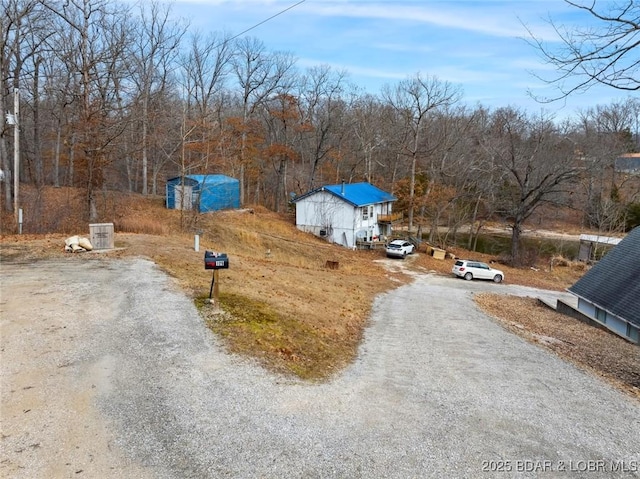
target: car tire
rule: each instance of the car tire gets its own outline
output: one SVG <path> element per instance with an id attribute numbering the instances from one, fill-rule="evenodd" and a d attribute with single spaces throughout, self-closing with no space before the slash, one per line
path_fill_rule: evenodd
<path id="1" fill-rule="evenodd" d="M 407 255 L 407 254 L 406 250 L 404 253 L 403 251 L 403 254 L 402 258 L 405 259 Z"/>
<path id="2" fill-rule="evenodd" d="M 500 274 L 494 276 L 493 281 L 496 283 L 501 283 L 503 278 L 501 277 L 503 276 L 499 275 Z"/>
<path id="3" fill-rule="evenodd" d="M 473 277 L 472 273 L 469 272 L 465 274 L 464 277 L 465 280 L 469 281 L 473 279 Z"/>

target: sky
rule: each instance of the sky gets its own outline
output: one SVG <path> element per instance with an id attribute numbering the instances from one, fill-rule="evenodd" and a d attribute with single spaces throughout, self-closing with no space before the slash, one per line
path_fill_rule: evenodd
<path id="1" fill-rule="evenodd" d="M 532 95 L 549 97 L 557 93 L 537 77 L 552 78 L 555 70 L 542 60 L 539 52 L 527 42 L 531 32 L 538 38 L 554 46 L 558 40 L 548 19 L 567 27 L 589 25 L 593 18 L 559 0 L 478 0 L 474 1 L 434 0 L 245 0 L 172 0 L 172 15 L 188 20 L 191 32 L 241 34 L 259 39 L 269 51 L 285 51 L 296 57 L 298 69 L 323 65 L 348 73 L 348 80 L 370 94 L 379 94 L 384 85 L 392 86 L 418 73 L 452 83 L 462 89 L 464 103 L 472 107 L 479 104 L 492 108 L 511 106 L 564 119 L 595 105 L 604 105 L 627 98 L 629 94 L 611 88 L 595 87 L 582 94 L 574 94 L 562 102 L 543 103 L 535 100 Z"/>

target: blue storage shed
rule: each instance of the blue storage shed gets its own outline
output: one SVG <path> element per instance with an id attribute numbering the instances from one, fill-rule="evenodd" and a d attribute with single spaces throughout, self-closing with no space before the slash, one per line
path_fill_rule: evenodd
<path id="1" fill-rule="evenodd" d="M 239 180 L 223 175 L 217 174 L 215 175 L 191 175 L 181 176 L 169 179 L 166 184 L 166 206 L 170 209 L 182 209 L 187 210 L 196 209 L 200 212 L 207 212 L 225 209 L 240 208 L 240 195 Z"/>

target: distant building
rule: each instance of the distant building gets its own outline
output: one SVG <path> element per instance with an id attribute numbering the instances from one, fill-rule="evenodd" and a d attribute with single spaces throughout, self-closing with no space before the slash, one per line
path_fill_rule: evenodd
<path id="1" fill-rule="evenodd" d="M 391 234 L 391 223 L 399 216 L 392 213 L 392 204 L 398 199 L 392 195 L 366 182 L 349 184 L 326 185 L 294 198 L 293 201 L 296 205 L 296 225 L 298 229 L 325 238 L 329 241 L 350 248 L 355 248 L 358 241 L 371 242 L 380 241 Z"/>
<path id="2" fill-rule="evenodd" d="M 579 261 L 589 261 L 596 259 L 595 254 L 598 249 L 602 251 L 618 244 L 622 240 L 619 238 L 595 235 L 581 234 L 579 238 L 580 244 L 578 258 Z"/>
<path id="3" fill-rule="evenodd" d="M 615 168 L 616 172 L 635 175 L 640 175 L 640 153 L 629 153 L 619 156 L 615 161 Z"/>
<path id="4" fill-rule="evenodd" d="M 581 279 L 567 290 L 578 298 L 577 308 L 580 313 L 610 330 L 636 344 L 640 343 L 639 335 L 640 323 L 640 227 L 636 227 L 584 275 Z"/>
<path id="5" fill-rule="evenodd" d="M 236 209 L 240 207 L 240 197 L 239 180 L 223 175 L 193 175 L 181 176 L 169 179 L 166 184 L 166 207 L 170 209 L 176 209 L 191 210 L 196 209 L 200 212 L 208 212 L 226 209 Z"/>

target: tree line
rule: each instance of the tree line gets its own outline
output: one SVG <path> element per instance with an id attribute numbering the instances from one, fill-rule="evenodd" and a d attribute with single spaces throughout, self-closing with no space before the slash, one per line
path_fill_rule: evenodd
<path id="1" fill-rule="evenodd" d="M 12 157 L 14 126 L 4 116 L 0 125 L 0 148 L 4 209 L 13 209 L 13 177 L 36 186 L 76 186 L 86 192 L 86 217 L 93 222 L 99 218 L 99 192 L 106 189 L 152 195 L 163 194 L 166 178 L 187 174 L 225 174 L 240 180 L 241 204 L 260 204 L 276 211 L 287 210 L 291 197 L 326 183 L 368 181 L 398 196 L 397 207 L 406 211 L 410 229 L 422 227 L 432 241 L 442 241 L 438 226 L 446 225 L 453 234 L 460 225 L 472 224 L 477 232 L 488 219 L 501 218 L 512 227 L 512 255 L 515 262 L 520 260 L 519 239 L 524 223 L 544 203 L 579 210 L 585 225 L 607 231 L 624 229 L 640 223 L 640 195 L 636 177 L 617 170 L 616 158 L 639 149 L 640 99 L 632 98 L 607 105 L 596 105 L 560 122 L 542 112 L 534 114 L 513 106 L 492 109 L 465 105 L 460 87 L 422 72 L 383 88 L 379 94 L 368 94 L 349 81 L 347 72 L 320 65 L 300 70 L 292 53 L 270 51 L 258 38 L 190 31 L 187 23 L 173 18 L 170 6 L 160 3 L 123 4 L 112 0 L 2 0 L 3 14 L 0 19 L 0 106 L 3 112 L 12 111 L 15 91 L 19 91 L 20 168 L 14 172 Z"/>

